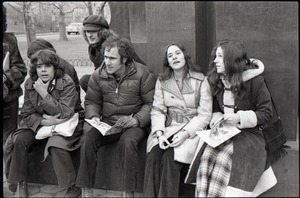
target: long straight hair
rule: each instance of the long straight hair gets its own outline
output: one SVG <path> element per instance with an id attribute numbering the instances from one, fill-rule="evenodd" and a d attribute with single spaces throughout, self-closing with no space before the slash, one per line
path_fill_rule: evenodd
<path id="1" fill-rule="evenodd" d="M 212 94 L 215 95 L 222 89 L 224 88 L 224 86 L 220 79 L 221 74 L 218 74 L 214 61 L 216 57 L 216 51 L 219 46 L 223 51 L 223 58 L 225 69 L 225 78 L 231 85 L 231 90 L 234 94 L 235 98 L 241 97 L 245 93 L 245 88 L 242 77 L 242 73 L 246 70 L 255 67 L 248 57 L 246 51 L 244 47 L 241 43 L 235 41 L 223 40 L 216 45 L 213 49 L 211 53 L 211 57 L 209 65 L 208 80 L 210 84 L 212 90 Z"/>
<path id="2" fill-rule="evenodd" d="M 176 46 L 183 52 L 186 64 L 185 63 L 184 72 L 184 78 L 185 78 L 189 70 L 194 71 L 198 71 L 200 72 L 199 68 L 197 68 L 197 66 L 192 63 L 190 55 L 189 56 L 185 48 L 182 44 L 174 42 L 172 42 L 172 43 L 166 46 L 163 59 L 163 72 L 158 76 L 160 80 L 167 80 L 171 78 L 174 72 L 170 65 L 169 64 L 167 54 L 167 52 L 170 46 Z"/>

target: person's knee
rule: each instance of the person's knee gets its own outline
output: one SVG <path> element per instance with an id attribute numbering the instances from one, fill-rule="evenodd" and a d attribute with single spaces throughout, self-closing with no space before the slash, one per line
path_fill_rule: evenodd
<path id="1" fill-rule="evenodd" d="M 20 146 L 27 147 L 29 146 L 29 142 L 30 142 L 26 136 L 25 135 L 26 132 L 22 132 L 18 134 L 14 137 L 13 142 L 14 147 L 18 147 Z"/>
<path id="2" fill-rule="evenodd" d="M 129 138 L 121 138 L 119 142 L 120 145 L 122 150 L 125 151 L 137 151 L 137 146 L 138 144 L 136 140 L 132 138 L 127 137 Z"/>
<path id="3" fill-rule="evenodd" d="M 50 155 L 54 156 L 52 155 L 58 155 L 64 152 L 65 150 L 62 149 L 57 147 L 50 147 L 48 148 Z"/>
<path id="4" fill-rule="evenodd" d="M 160 150 L 162 150 L 158 147 L 153 147 L 152 149 L 147 156 L 147 163 L 150 164 L 160 164 L 161 158 Z"/>
<path id="5" fill-rule="evenodd" d="M 92 144 L 93 142 L 93 138 L 88 134 L 90 133 L 87 133 L 82 136 L 80 142 L 81 140 L 81 148 L 83 146 L 87 146 Z"/>
<path id="6" fill-rule="evenodd" d="M 170 149 L 167 149 L 164 153 L 164 155 L 162 157 L 162 164 L 169 164 L 169 163 L 174 161 L 174 150 L 169 148 Z"/>

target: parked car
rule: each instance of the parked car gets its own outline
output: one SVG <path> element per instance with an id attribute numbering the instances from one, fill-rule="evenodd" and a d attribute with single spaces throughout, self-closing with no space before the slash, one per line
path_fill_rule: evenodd
<path id="1" fill-rule="evenodd" d="M 66 31 L 69 36 L 71 33 L 80 34 L 81 30 L 83 26 L 82 23 L 71 23 L 67 26 L 66 27 Z"/>

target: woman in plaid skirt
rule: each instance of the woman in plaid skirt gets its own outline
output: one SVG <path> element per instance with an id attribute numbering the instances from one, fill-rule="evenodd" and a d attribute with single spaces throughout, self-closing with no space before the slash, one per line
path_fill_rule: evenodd
<path id="1" fill-rule="evenodd" d="M 195 197 L 255 197 L 274 186 L 278 182 L 271 167 L 266 164 L 267 158 L 266 142 L 259 126 L 269 121 L 272 115 L 272 106 L 270 94 L 262 76 L 245 76 L 247 70 L 255 67 L 252 61 L 248 58 L 243 45 L 237 42 L 229 41 L 221 41 L 214 49 L 212 53 L 212 60 L 208 74 L 208 80 L 211 87 L 213 98 L 213 116 L 210 122 L 211 128 L 219 118 L 223 117 L 226 123 L 235 126 L 242 131 L 236 135 L 215 148 L 208 145 L 202 147 L 195 157 L 186 180 L 187 183 L 196 183 L 196 188 Z"/>

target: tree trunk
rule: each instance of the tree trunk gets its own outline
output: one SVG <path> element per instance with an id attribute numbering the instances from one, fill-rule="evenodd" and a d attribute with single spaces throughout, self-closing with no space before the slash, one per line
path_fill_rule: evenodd
<path id="1" fill-rule="evenodd" d="M 61 8 L 59 12 L 59 41 L 68 41 L 68 39 L 66 35 L 65 19 L 65 13 L 61 11 L 63 10 L 62 5 Z"/>
<path id="2" fill-rule="evenodd" d="M 36 39 L 36 34 L 33 22 L 32 23 L 31 13 L 31 9 L 30 11 L 31 5 L 30 1 L 29 3 L 23 2 L 23 12 L 24 24 L 26 36 L 27 41 L 27 45 L 29 48 L 30 43 L 34 40 Z"/>
<path id="3" fill-rule="evenodd" d="M 93 15 L 93 9 L 92 4 L 89 0 L 88 4 L 87 8 L 88 6 L 88 11 L 89 15 Z"/>

